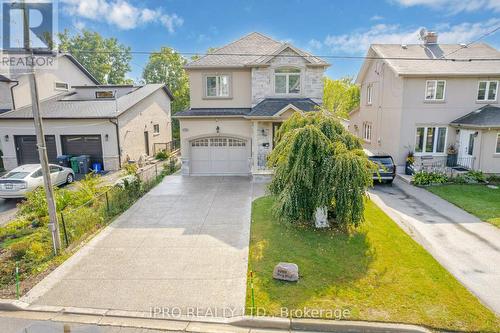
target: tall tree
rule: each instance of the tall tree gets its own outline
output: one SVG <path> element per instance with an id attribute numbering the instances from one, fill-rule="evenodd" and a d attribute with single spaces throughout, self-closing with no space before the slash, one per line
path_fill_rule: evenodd
<path id="1" fill-rule="evenodd" d="M 325 78 L 324 81 L 324 86 L 323 105 L 325 109 L 335 114 L 336 116 L 347 119 L 350 111 L 359 106 L 360 96 L 359 88 L 353 81 L 352 77 L 346 77 L 336 80 Z"/>
<path id="2" fill-rule="evenodd" d="M 59 34 L 59 38 L 60 42 L 59 47 L 61 51 L 70 53 L 99 81 L 103 84 L 126 84 L 131 83 L 131 80 L 126 78 L 126 74 L 131 70 L 130 63 L 132 57 L 130 52 L 130 48 L 118 42 L 117 38 L 104 38 L 97 32 L 90 31 L 84 29 L 78 34 L 71 36 L 68 30 L 64 30 L 64 32 Z"/>
<path id="3" fill-rule="evenodd" d="M 162 47 L 160 51 L 151 54 L 143 72 L 143 80 L 147 83 L 164 83 L 170 90 L 174 96 L 174 100 L 172 104 L 172 115 L 189 107 L 189 81 L 184 66 L 187 62 L 187 60 L 171 48 L 167 47 Z M 173 136 L 178 139 L 179 136 L 178 121 L 173 120 Z"/>

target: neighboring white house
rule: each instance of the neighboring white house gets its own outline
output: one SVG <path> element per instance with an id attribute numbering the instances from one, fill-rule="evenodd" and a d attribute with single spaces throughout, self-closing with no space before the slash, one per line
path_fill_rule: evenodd
<path id="1" fill-rule="evenodd" d="M 349 130 L 363 139 L 365 148 L 375 153 L 387 153 L 392 155 L 398 165 L 404 165 L 408 152 L 413 151 L 417 158 L 417 163 L 454 166 L 481 170 L 488 173 L 500 173 L 500 108 L 498 102 L 498 87 L 500 79 L 500 52 L 487 44 L 473 44 L 468 46 L 457 44 L 437 44 L 437 33 L 427 33 L 422 44 L 416 45 L 375 44 L 370 47 L 365 61 L 357 77 L 357 82 L 361 88 L 361 99 L 359 108 L 351 112 Z M 450 148 L 455 148 L 459 155 L 452 158 Z M 483 59 L 497 59 L 489 61 Z"/>
<path id="2" fill-rule="evenodd" d="M 172 140 L 171 133 L 171 115 L 170 106 L 173 96 L 164 84 L 148 84 L 143 86 L 123 85 L 102 85 L 69 54 L 57 56 L 58 65 L 56 70 L 36 70 L 37 84 L 40 97 L 40 108 L 43 120 L 49 162 L 56 162 L 59 155 L 90 155 L 92 162 L 102 163 L 105 170 L 117 170 L 126 159 L 136 160 L 146 155 L 153 155 L 155 143 L 166 143 Z M 39 161 L 33 122 L 28 80 L 25 74 L 14 77 L 0 76 L 0 139 L 3 152 L 4 167 L 8 170 L 22 164 L 35 163 Z"/>
<path id="3" fill-rule="evenodd" d="M 180 129 L 182 164 L 182 173 L 188 175 L 243 175 L 267 173 L 266 166 L 267 156 L 273 148 L 274 136 L 279 125 L 294 112 L 304 112 L 316 110 L 322 101 L 323 91 L 323 74 L 329 64 L 289 44 L 276 41 L 259 33 L 254 32 L 188 64 L 186 68 L 190 82 L 190 109 L 179 113 L 174 116 L 180 120 Z"/>

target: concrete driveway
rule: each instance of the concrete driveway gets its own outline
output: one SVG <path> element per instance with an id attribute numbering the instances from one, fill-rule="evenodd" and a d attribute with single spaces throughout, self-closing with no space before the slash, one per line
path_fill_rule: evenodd
<path id="1" fill-rule="evenodd" d="M 15 217 L 17 210 L 17 206 L 18 200 L 10 199 L 9 200 L 3 199 L 0 198 L 0 226 L 4 225 L 5 224 Z"/>
<path id="2" fill-rule="evenodd" d="M 451 273 L 486 305 L 500 315 L 500 229 L 482 221 L 435 195 L 423 189 L 412 186 L 396 179 L 393 186 L 376 186 L 370 192 L 370 197 L 378 205 L 408 233 L 428 251 Z"/>
<path id="3" fill-rule="evenodd" d="M 149 312 L 153 307 L 160 307 L 189 314 L 195 308 L 203 314 L 218 316 L 242 315 L 244 311 L 252 194 L 253 185 L 248 177 L 193 177 L 169 176 L 66 262 L 53 272 L 26 295 L 23 300 L 34 305 L 45 305 Z"/>

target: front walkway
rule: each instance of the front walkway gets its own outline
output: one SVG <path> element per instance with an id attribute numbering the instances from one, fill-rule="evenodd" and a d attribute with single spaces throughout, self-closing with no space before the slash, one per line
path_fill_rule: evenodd
<path id="1" fill-rule="evenodd" d="M 500 229 L 482 221 L 450 203 L 423 189 L 412 186 L 396 178 L 393 186 L 377 185 L 370 191 L 370 197 L 380 207 L 408 233 L 428 251 L 450 272 L 485 304 L 500 315 Z"/>
<path id="2" fill-rule="evenodd" d="M 251 207 L 253 183 L 247 177 L 194 177 L 168 176 L 164 181 L 152 190 L 72 257 L 28 293 L 23 300 L 33 305 L 42 305 L 149 312 L 154 306 L 187 313 L 196 308 L 201 314 L 233 316 L 243 314 L 245 302 L 247 265 Z"/>

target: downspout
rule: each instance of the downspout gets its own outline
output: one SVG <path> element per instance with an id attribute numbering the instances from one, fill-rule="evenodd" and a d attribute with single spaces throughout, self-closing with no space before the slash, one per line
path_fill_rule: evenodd
<path id="1" fill-rule="evenodd" d="M 14 96 L 13 89 L 19 85 L 19 81 L 17 80 L 13 80 L 11 81 L 16 83 L 10 87 L 11 95 L 12 105 L 12 109 L 14 110 L 16 109 L 15 105 L 15 101 Z"/>
<path id="2" fill-rule="evenodd" d="M 121 149 L 119 131 L 118 118 L 112 118 L 114 119 L 109 119 L 109 122 L 115 125 L 116 134 L 117 142 L 118 155 L 119 163 L 119 168 L 121 168 Z"/>

